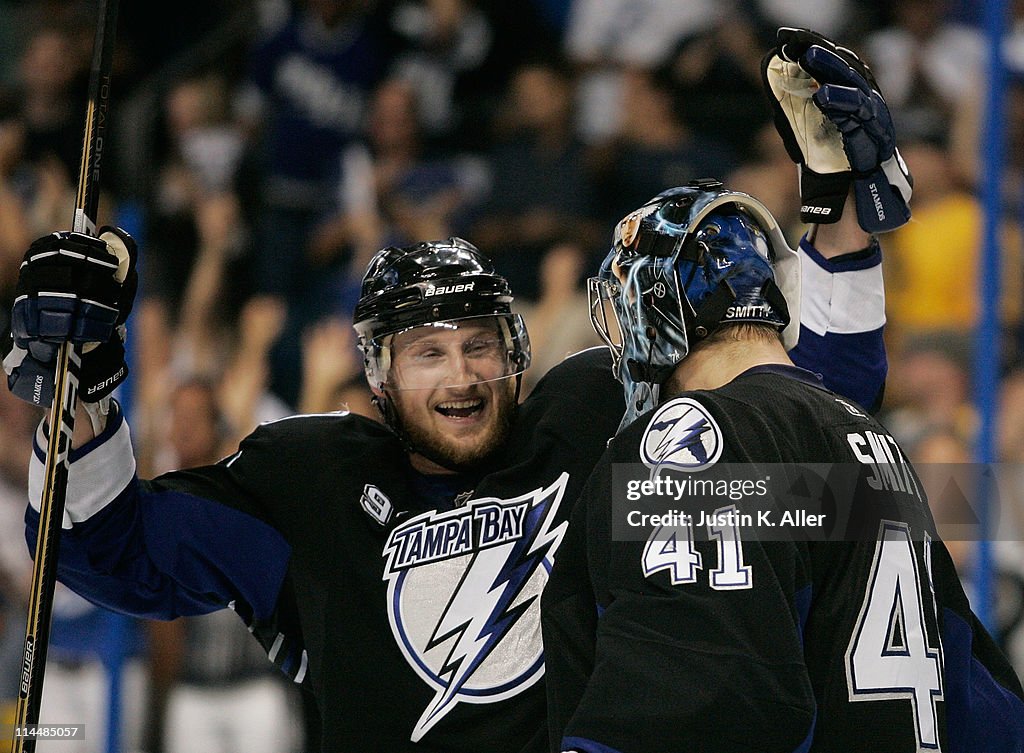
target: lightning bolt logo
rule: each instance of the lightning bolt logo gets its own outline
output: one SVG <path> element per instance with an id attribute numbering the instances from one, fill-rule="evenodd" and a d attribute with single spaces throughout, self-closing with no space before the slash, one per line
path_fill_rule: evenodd
<path id="1" fill-rule="evenodd" d="M 539 597 L 568 522 L 555 523 L 569 476 L 562 474 L 554 484 L 511 500 L 484 499 L 468 502 L 463 513 L 474 521 L 475 547 L 471 554 L 398 572 L 391 565 L 385 569 L 385 579 L 389 581 L 389 614 L 397 640 L 410 664 L 436 692 L 416 724 L 410 739 L 416 742 L 461 702 L 490 703 L 515 695 L 539 680 L 543 673 L 542 647 L 540 642 Z M 439 612 L 429 613 L 421 607 L 441 604 Z M 430 599 L 424 590 L 433 589 L 439 598 Z M 506 640 L 515 650 L 498 650 Z M 403 525 L 414 525 L 423 515 Z"/>
<path id="2" fill-rule="evenodd" d="M 702 441 L 702 436 L 712 428 L 706 416 L 700 416 L 694 423 L 684 430 L 681 436 L 676 437 L 675 433 L 667 430 L 672 429 L 679 424 L 680 416 L 667 421 L 660 421 L 650 427 L 655 431 L 667 431 L 656 447 L 655 454 L 663 458 L 667 457 L 676 450 L 689 449 L 699 463 L 707 463 L 708 456 Z"/>
<path id="3" fill-rule="evenodd" d="M 692 398 L 683 397 L 667 402 L 652 418 L 645 432 L 641 445 L 641 460 L 652 469 L 651 478 L 655 477 L 664 466 L 690 471 L 702 470 L 717 462 L 722 450 L 722 433 L 714 419 L 705 407 Z"/>

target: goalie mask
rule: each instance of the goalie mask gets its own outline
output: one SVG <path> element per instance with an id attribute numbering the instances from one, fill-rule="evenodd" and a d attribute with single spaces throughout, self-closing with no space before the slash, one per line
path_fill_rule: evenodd
<path id="1" fill-rule="evenodd" d="M 530 341 L 521 316 L 511 312 L 512 294 L 506 279 L 495 273 L 492 263 L 475 246 L 457 237 L 441 241 L 425 242 L 402 248 L 388 247 L 378 252 L 367 267 L 353 320 L 368 382 L 386 422 L 400 434 L 404 435 L 388 395 L 390 391 L 402 390 L 450 388 L 519 376 L 530 364 Z M 400 369 L 392 358 L 397 346 L 416 349 Z M 449 333 L 459 333 L 459 337 L 445 336 Z"/>
<path id="2" fill-rule="evenodd" d="M 780 328 L 785 349 L 794 347 L 799 333 L 799 264 L 797 254 L 789 247 L 774 217 L 763 204 L 747 194 L 726 190 L 718 180 L 704 179 L 661 193 L 622 220 L 615 229 L 612 248 L 603 263 L 599 276 L 588 281 L 592 324 L 612 352 L 614 372 L 625 388 L 627 407 L 620 429 L 657 404 L 659 388 L 695 345 L 723 325 L 733 323 L 761 323 Z"/>

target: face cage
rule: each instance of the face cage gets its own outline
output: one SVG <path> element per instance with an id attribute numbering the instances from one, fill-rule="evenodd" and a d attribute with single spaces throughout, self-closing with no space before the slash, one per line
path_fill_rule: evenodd
<path id="1" fill-rule="evenodd" d="M 593 277 L 588 279 L 588 293 L 591 322 L 595 331 L 610 350 L 612 357 L 612 369 L 616 378 L 623 386 L 626 405 L 626 409 L 616 433 L 620 431 L 630 424 L 641 414 L 659 402 L 660 385 L 634 379 L 629 369 L 623 366 L 624 343 L 622 325 L 616 300 L 621 294 L 621 289 L 617 282 L 599 277 Z M 609 319 L 607 312 L 610 306 L 614 316 Z M 617 332 L 612 331 L 613 320 Z"/>
<path id="2" fill-rule="evenodd" d="M 620 382 L 657 381 L 651 378 L 660 369 L 671 368 L 688 353 L 689 345 L 685 323 L 696 315 L 684 295 L 666 295 L 672 285 L 679 291 L 682 286 L 668 258 L 656 260 L 651 256 L 651 261 L 659 261 L 650 290 L 641 290 L 636 276 L 643 274 L 648 280 L 652 266 L 639 259 L 628 266 L 625 284 L 630 292 L 625 291 L 621 282 L 604 269 L 600 276 L 588 278 L 588 302 L 592 327 L 611 352 L 614 372 Z M 642 309 L 650 304 L 659 317 L 673 324 L 673 332 L 662 330 L 656 342 L 644 340 L 630 323 L 646 323 L 647 316 Z M 646 363 L 655 370 L 648 368 L 634 372 L 635 367 Z M 669 279 L 666 283 L 656 279 L 662 274 Z M 637 364 L 623 362 L 627 356 Z M 641 297 L 645 301 L 660 301 L 660 303 L 643 303 Z M 628 314 L 622 310 L 627 306 L 631 307 Z M 663 288 L 660 295 L 655 291 L 659 287 Z M 607 315 L 610 307 L 613 316 Z"/>
<path id="3" fill-rule="evenodd" d="M 488 314 L 416 325 L 374 338 L 367 343 L 360 343 L 360 348 L 363 352 L 366 377 L 371 386 L 379 390 L 409 391 L 417 389 L 438 389 L 459 387 L 498 381 L 519 375 L 529 367 L 531 360 L 531 348 L 524 320 L 520 314 Z M 427 327 L 451 330 L 456 330 L 466 323 L 478 322 L 485 320 L 495 320 L 503 341 L 506 359 L 506 371 L 498 377 L 459 384 L 446 384 L 423 387 L 402 388 L 389 383 L 391 364 L 391 345 L 396 336 L 412 330 Z"/>
<path id="4" fill-rule="evenodd" d="M 617 282 L 599 277 L 589 277 L 587 287 L 590 321 L 595 332 L 609 349 L 612 357 L 612 368 L 614 373 L 618 375 L 623 352 L 622 328 L 615 305 L 615 298 L 621 294 L 621 289 Z M 612 311 L 618 338 L 612 331 L 608 313 L 609 307 Z"/>

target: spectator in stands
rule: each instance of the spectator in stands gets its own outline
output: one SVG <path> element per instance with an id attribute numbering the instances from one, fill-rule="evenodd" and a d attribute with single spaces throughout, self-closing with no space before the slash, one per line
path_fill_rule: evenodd
<path id="1" fill-rule="evenodd" d="M 9 319 L 20 262 L 18 249 L 19 245 L 23 248 L 26 241 L 31 242 L 31 231 L 26 220 L 26 198 L 23 194 L 22 184 L 28 173 L 24 155 L 24 125 L 15 113 L 0 114 L 0 324 L 6 332 L 9 328 Z"/>
<path id="2" fill-rule="evenodd" d="M 266 38 L 259 39 L 252 48 L 240 103 L 240 114 L 248 125 L 261 169 L 255 240 L 256 293 L 277 297 L 289 308 L 283 343 L 295 342 L 307 322 L 316 318 L 319 301 L 308 292 L 316 287 L 316 275 L 307 262 L 308 243 L 315 225 L 329 209 L 341 165 L 341 150 L 360 134 L 371 92 L 384 75 L 391 54 L 372 4 L 355 0 L 303 0 L 287 23 Z M 300 382 L 297 370 L 288 368 L 294 353 L 274 353 L 272 388 L 287 403 L 296 404 Z"/>
<path id="3" fill-rule="evenodd" d="M 970 578 L 975 542 L 979 539 L 976 466 L 971 466 L 971 437 L 966 437 L 957 429 L 940 423 L 926 429 L 907 449 L 908 455 L 918 473 L 941 538 L 945 542 L 959 574 L 966 579 Z"/>
<path id="4" fill-rule="evenodd" d="M 653 69 L 667 62 L 680 39 L 708 30 L 723 14 L 723 4 L 708 0 L 691 0 L 685 3 L 674 0 L 655 0 L 639 3 L 628 0 L 572 0 L 564 38 L 564 54 L 572 66 L 578 85 L 578 117 L 576 126 L 581 137 L 588 144 L 600 143 L 614 137 L 620 128 L 623 111 L 620 105 L 626 86 L 622 73 L 629 68 Z"/>
<path id="5" fill-rule="evenodd" d="M 602 345 L 590 321 L 588 299 L 585 282 L 595 266 L 594 260 L 579 244 L 571 240 L 554 244 L 542 258 L 538 272 L 540 292 L 536 302 L 516 302 L 517 311 L 523 315 L 530 334 L 532 355 L 531 368 L 523 375 L 522 396 L 527 396 L 548 370 L 569 355 L 587 348 Z"/>
<path id="6" fill-rule="evenodd" d="M 872 67 L 900 133 L 911 139 L 947 139 L 953 114 L 960 101 L 982 86 L 985 49 L 984 39 L 977 29 L 947 20 L 951 4 L 946 0 L 909 0 L 893 5 L 894 23 L 870 32 L 864 37 L 863 56 Z"/>
<path id="7" fill-rule="evenodd" d="M 331 315 L 310 326 L 305 333 L 302 344 L 303 378 L 302 395 L 299 406 L 301 413 L 320 413 L 341 410 L 347 410 L 376 420 L 380 420 L 380 414 L 371 402 L 372 395 L 365 381 L 362 365 L 362 357 L 356 347 L 350 319 Z"/>
<path id="8" fill-rule="evenodd" d="M 709 140 L 726 143 L 742 159 L 749 159 L 754 153 L 756 134 L 772 119 L 762 91 L 760 64 L 763 51 L 771 36 L 765 37 L 755 18 L 734 10 L 705 30 L 680 38 L 664 66 L 669 79 L 673 82 L 677 112 L 692 132 L 697 143 Z"/>
<path id="9" fill-rule="evenodd" d="M 397 0 L 388 14 L 388 28 L 396 38 L 398 49 L 391 64 L 390 74 L 410 83 L 415 92 L 425 134 L 429 141 L 453 151 L 480 151 L 486 148 L 491 121 L 514 69 L 524 58 L 537 50 L 556 51 L 559 41 L 555 34 L 546 31 L 538 15 L 528 3 L 482 3 L 469 0 Z"/>
<path id="10" fill-rule="evenodd" d="M 966 438 L 973 438 L 977 429 L 977 413 L 969 401 L 969 377 L 970 365 L 938 337 L 934 340 L 917 340 L 900 350 L 897 356 L 891 360 L 882 411 L 883 420 L 898 440 L 911 445 L 938 427 Z"/>
<path id="11" fill-rule="evenodd" d="M 631 68 L 623 73 L 624 84 L 621 105 L 622 124 L 618 135 L 593 150 L 601 156 L 597 165 L 602 223 L 611 228 L 628 213 L 668 186 L 682 185 L 695 177 L 726 175 L 738 165 L 737 157 L 729 146 L 713 137 L 696 138 L 690 128 L 682 122 L 680 109 L 673 95 L 672 82 L 664 70 L 652 71 L 640 68 Z M 788 163 L 784 172 L 792 173 Z M 772 132 L 773 142 L 780 141 Z"/>
<path id="12" fill-rule="evenodd" d="M 539 294 L 537 271 L 540 259 L 551 245 L 562 238 L 566 228 L 572 228 L 574 236 L 588 251 L 606 245 L 606 231 L 597 218 L 593 178 L 586 160 L 586 149 L 574 131 L 573 108 L 573 78 L 568 68 L 556 62 L 532 62 L 521 67 L 513 78 L 498 136 L 488 155 L 490 194 L 468 235 L 479 247 L 488 249 L 520 297 L 535 299 Z"/>
<path id="13" fill-rule="evenodd" d="M 888 332 L 890 352 L 896 356 L 919 340 L 940 344 L 965 367 L 971 357 L 971 330 L 977 322 L 979 298 L 977 291 L 984 217 L 982 204 L 975 194 L 957 178 L 948 152 L 942 143 L 908 142 L 901 151 L 915 176 L 914 221 L 895 231 L 887 241 L 886 268 L 885 272 L 889 325 Z M 1008 331 L 1018 326 L 1021 308 L 1022 264 L 1021 234 L 1010 221 L 1004 226 L 1002 250 L 1003 261 L 1001 318 Z M 899 388 L 895 377 L 889 382 Z"/>
<path id="14" fill-rule="evenodd" d="M 173 83 L 163 100 L 163 119 L 167 152 L 158 169 L 154 194 L 147 208 L 147 254 L 143 268 L 143 295 L 148 302 L 159 301 L 172 325 L 178 321 L 184 290 L 199 252 L 200 238 L 197 215 L 205 201 L 236 193 L 236 179 L 244 148 L 243 133 L 231 120 L 229 82 L 217 72 L 202 72 Z M 233 255 L 242 255 L 248 234 L 240 221 L 229 239 Z M 238 279 L 231 292 L 235 300 L 246 295 L 244 268 L 240 264 Z"/>
<path id="15" fill-rule="evenodd" d="M 82 146 L 82 132 L 85 116 L 86 78 L 88 71 L 91 42 L 83 46 L 81 34 L 61 24 L 62 16 L 48 19 L 38 18 L 39 24 L 33 28 L 21 52 L 17 66 L 18 73 L 13 89 L 5 95 L 15 100 L 25 129 L 26 153 L 31 161 L 54 158 L 69 176 L 77 178 Z"/>
<path id="16" fill-rule="evenodd" d="M 354 307 L 363 271 L 372 254 L 385 245 L 404 245 L 424 237 L 439 238 L 459 232 L 467 214 L 478 203 L 485 186 L 483 168 L 476 159 L 464 152 L 453 153 L 435 148 L 425 137 L 416 93 L 409 81 L 391 76 L 374 89 L 363 138 L 346 147 L 342 156 L 342 177 L 336 191 L 338 207 L 315 227 L 309 246 L 311 267 L 334 278 L 322 307 L 348 316 Z"/>

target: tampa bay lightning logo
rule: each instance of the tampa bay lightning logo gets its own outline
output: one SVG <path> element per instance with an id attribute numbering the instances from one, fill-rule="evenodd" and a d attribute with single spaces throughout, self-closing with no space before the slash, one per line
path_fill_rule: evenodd
<path id="1" fill-rule="evenodd" d="M 416 723 L 410 740 L 416 742 L 460 703 L 492 703 L 515 695 L 537 682 L 544 673 L 539 611 L 541 594 L 568 522 L 555 523 L 569 476 L 563 473 L 552 485 L 509 500 L 492 498 L 476 499 L 452 511 L 428 512 L 405 521 L 392 531 L 385 546 L 384 578 L 388 583 L 388 614 L 393 633 L 409 665 L 436 693 Z"/>
<path id="2" fill-rule="evenodd" d="M 650 420 L 640 445 L 641 461 L 652 470 L 652 479 L 661 469 L 670 468 L 691 472 L 703 470 L 712 465 L 719 459 L 723 448 L 723 439 L 721 429 L 705 407 L 692 398 L 682 397 L 670 401 L 661 407 Z"/>

